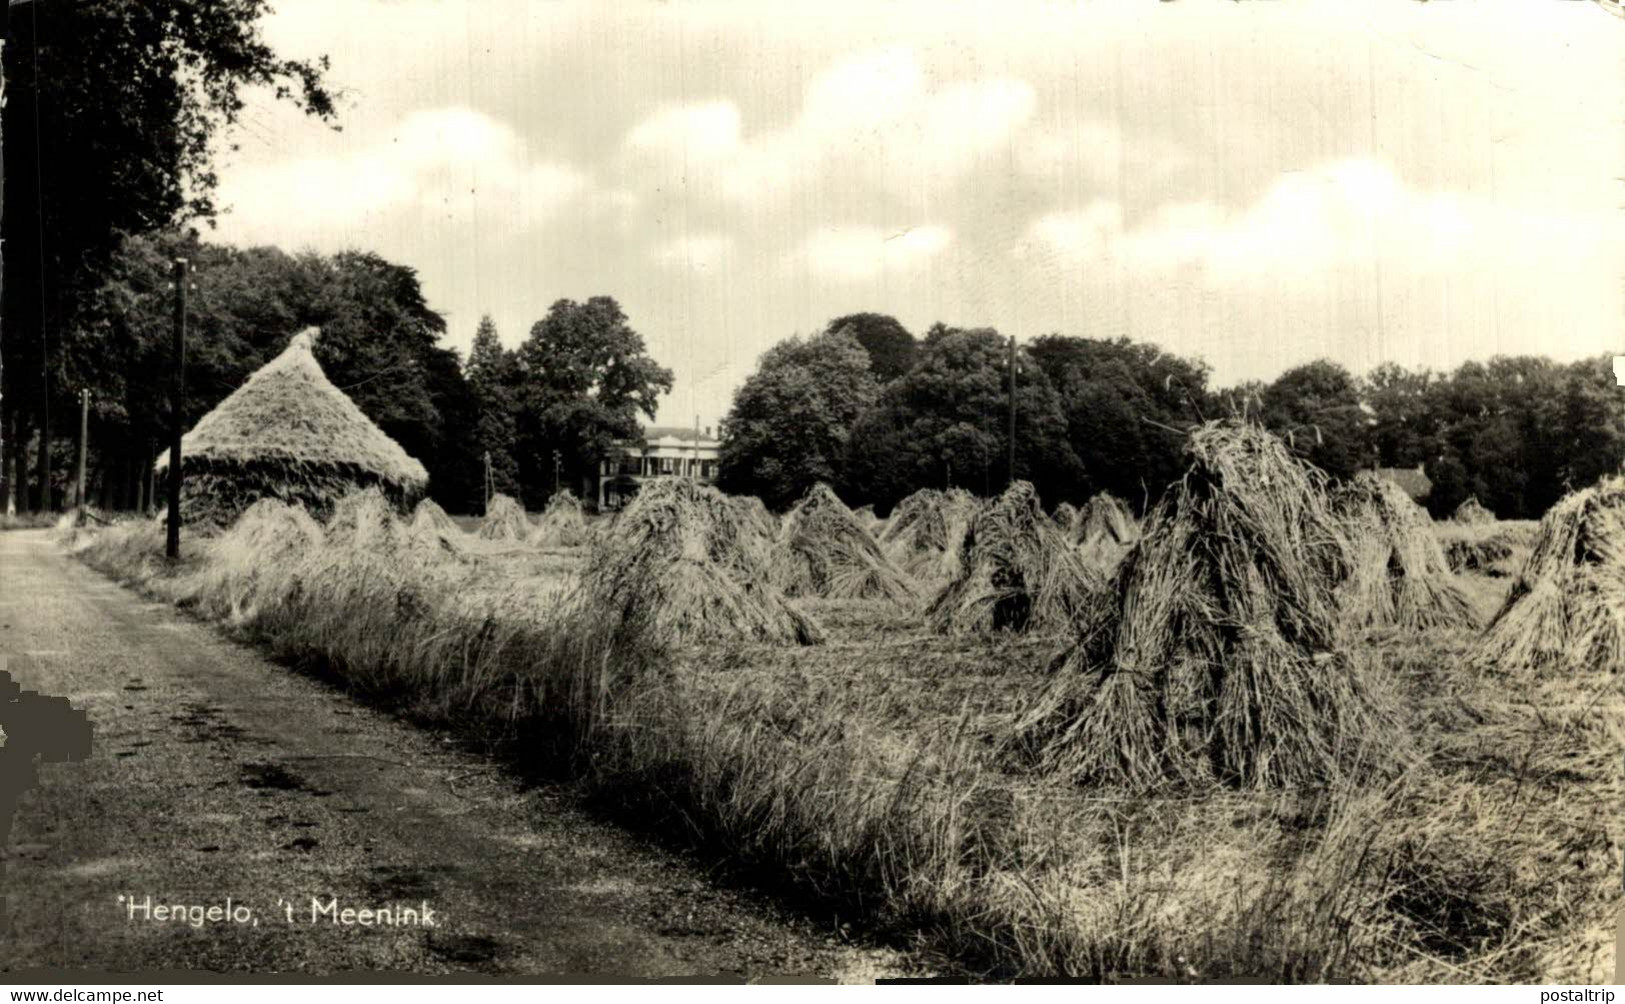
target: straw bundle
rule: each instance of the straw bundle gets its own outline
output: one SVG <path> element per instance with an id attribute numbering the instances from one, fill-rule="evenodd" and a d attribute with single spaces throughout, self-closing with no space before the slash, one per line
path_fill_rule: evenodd
<path id="1" fill-rule="evenodd" d="M 1395 627 L 1409 631 L 1478 626 L 1478 617 L 1469 598 L 1452 573 L 1434 531 L 1431 519 L 1397 483 L 1369 472 L 1363 472 L 1337 490 L 1333 506 L 1344 521 L 1349 547 L 1349 574 L 1341 589 L 1341 605 L 1349 624 L 1356 629 Z"/>
<path id="2" fill-rule="evenodd" d="M 955 488 L 945 492 L 934 489 L 922 489 L 902 500 L 892 512 L 881 539 L 893 560 L 909 574 L 919 579 L 952 579 L 960 573 L 960 545 L 980 505 L 969 492 Z"/>
<path id="3" fill-rule="evenodd" d="M 1052 684 L 1021 721 L 1022 733 L 1048 765 L 1086 780 L 1142 787 L 1166 780 L 1211 778 L 1254 787 L 1321 783 L 1338 774 L 1368 768 L 1367 750 L 1396 736 L 1390 704 L 1343 645 L 1332 585 L 1346 572 L 1340 526 L 1327 505 L 1322 474 L 1296 460 L 1276 438 L 1252 424 L 1210 422 L 1193 431 L 1186 446 L 1192 466 L 1150 514 L 1142 537 L 1117 570 L 1112 586 L 1078 619 L 1075 643 L 1056 660 Z"/>
<path id="4" fill-rule="evenodd" d="M 475 534 L 481 540 L 503 542 L 524 542 L 530 535 L 531 527 L 524 510 L 517 501 L 506 495 L 498 493 L 493 495 L 487 506 L 485 515 Z"/>
<path id="5" fill-rule="evenodd" d="M 1534 521 L 1502 521 L 1472 524 L 1455 522 L 1451 520 L 1435 524 L 1435 533 L 1441 544 L 1449 567 L 1456 573 L 1477 572 L 1498 577 L 1515 574 L 1535 540 L 1538 523 Z"/>
<path id="6" fill-rule="evenodd" d="M 557 547 L 576 547 L 587 543 L 590 535 L 580 502 L 574 494 L 567 490 L 561 490 L 553 494 L 544 510 L 532 539 L 544 546 Z"/>
<path id="7" fill-rule="evenodd" d="M 404 505 L 421 493 L 427 482 L 427 471 L 373 423 L 348 397 L 328 380 L 313 355 L 317 328 L 308 328 L 294 336 L 285 350 L 201 419 L 183 439 L 182 519 L 189 523 L 230 524 L 236 516 L 259 499 L 272 498 L 300 504 L 319 518 L 326 516 L 341 496 L 360 487 L 378 487 L 395 505 Z M 169 460 L 166 453 L 155 462 L 161 484 Z"/>
<path id="8" fill-rule="evenodd" d="M 1140 535 L 1139 525 L 1127 504 L 1110 493 L 1102 492 L 1091 497 L 1077 514 L 1071 539 L 1078 544 L 1088 565 L 1101 575 L 1110 575 Z"/>
<path id="9" fill-rule="evenodd" d="M 742 639 L 813 644 L 821 640 L 822 632 L 812 620 L 793 608 L 772 582 L 768 554 L 759 535 L 736 505 L 709 486 L 674 478 L 647 483 L 616 521 L 613 533 L 596 541 L 582 580 L 591 608 L 607 612 L 629 626 L 648 631 L 656 638 L 693 641 Z"/>
<path id="10" fill-rule="evenodd" d="M 974 517 L 961 545 L 960 574 L 940 592 L 926 613 L 934 628 L 947 633 L 983 633 L 995 631 L 1045 631 L 1066 628 L 1100 582 L 1043 511 L 1030 483 L 1018 480 Z"/>
<path id="11" fill-rule="evenodd" d="M 826 484 L 815 485 L 801 501 L 784 517 L 775 547 L 773 568 L 775 581 L 789 597 L 814 596 L 835 599 L 882 599 L 909 605 L 918 599 L 913 583 L 893 563 L 870 534 Z"/>
<path id="12" fill-rule="evenodd" d="M 436 532 L 419 532 L 410 524 L 398 518 L 387 498 L 376 487 L 350 493 L 338 501 L 325 528 L 325 542 L 329 548 L 364 552 L 372 556 L 383 558 L 439 559 L 457 557 L 458 551 L 454 544 Z"/>
<path id="13" fill-rule="evenodd" d="M 1492 523 L 1496 521 L 1494 513 L 1480 503 L 1476 496 L 1471 496 L 1461 503 L 1453 513 L 1451 519 L 1455 522 L 1465 524 L 1481 524 Z"/>
<path id="14" fill-rule="evenodd" d="M 876 535 L 882 527 L 883 521 L 875 513 L 873 504 L 865 504 L 852 511 L 852 515 L 867 532 L 872 536 Z"/>
<path id="15" fill-rule="evenodd" d="M 448 550 L 463 553 L 467 548 L 467 536 L 443 509 L 431 499 L 425 498 L 416 505 L 408 525 L 411 532 L 419 538 L 437 540 Z"/>
<path id="16" fill-rule="evenodd" d="M 1592 487 L 1563 497 L 1541 521 L 1534 548 L 1515 581 L 1507 599 L 1472 655 L 1472 663 L 1480 669 L 1531 669 L 1616 670 L 1625 665 L 1625 478 L 1611 477 Z"/>
<path id="17" fill-rule="evenodd" d="M 289 596 L 288 582 L 302 559 L 323 546 L 325 539 L 323 528 L 301 507 L 272 499 L 262 499 L 246 509 L 231 526 L 208 543 L 208 558 L 185 590 L 205 607 L 204 613 L 240 622 L 257 616 L 266 601 L 279 601 Z"/>
<path id="18" fill-rule="evenodd" d="M 1058 505 L 1053 513 L 1052 518 L 1057 526 L 1069 541 L 1077 539 L 1078 527 L 1080 512 L 1078 508 L 1070 503 L 1063 501 Z"/>
<path id="19" fill-rule="evenodd" d="M 729 504 L 735 507 L 752 532 L 758 534 L 767 539 L 771 539 L 777 535 L 780 525 L 779 521 L 760 498 L 755 496 L 727 496 Z"/>

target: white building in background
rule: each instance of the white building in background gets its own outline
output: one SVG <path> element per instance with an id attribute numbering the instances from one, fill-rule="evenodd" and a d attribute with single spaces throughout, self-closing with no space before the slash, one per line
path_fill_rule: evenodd
<path id="1" fill-rule="evenodd" d="M 718 473 L 721 442 L 713 436 L 711 426 L 700 429 L 664 426 L 652 426 L 644 428 L 644 442 L 641 449 L 636 443 L 617 444 L 618 453 L 600 460 L 595 496 L 599 512 L 612 511 L 625 505 L 647 481 L 667 477 L 690 477 L 709 483 L 714 482 Z"/>

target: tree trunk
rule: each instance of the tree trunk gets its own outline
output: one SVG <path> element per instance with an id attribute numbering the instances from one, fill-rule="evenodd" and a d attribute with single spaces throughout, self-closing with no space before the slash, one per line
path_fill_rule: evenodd
<path id="1" fill-rule="evenodd" d="M 51 432 L 49 417 L 49 406 L 46 402 L 50 392 L 47 379 L 46 386 L 42 388 L 42 397 L 39 414 L 40 428 L 40 443 L 38 451 L 37 474 L 38 486 L 38 512 L 54 512 L 52 487 L 51 483 L 52 467 Z"/>

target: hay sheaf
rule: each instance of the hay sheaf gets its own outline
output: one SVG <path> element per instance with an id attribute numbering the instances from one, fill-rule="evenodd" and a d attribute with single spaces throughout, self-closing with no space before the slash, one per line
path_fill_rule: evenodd
<path id="1" fill-rule="evenodd" d="M 1614 476 L 1588 489 L 1566 495 L 1541 520 L 1532 552 L 1519 573 L 1506 600 L 1473 653 L 1470 662 L 1482 670 L 1618 670 L 1625 665 L 1625 478 Z"/>
<path id="2" fill-rule="evenodd" d="M 1080 510 L 1069 502 L 1062 501 L 1055 509 L 1052 515 L 1052 519 L 1068 540 L 1076 540 Z"/>
<path id="3" fill-rule="evenodd" d="M 1101 583 L 1042 509 L 1031 483 L 1018 480 L 974 517 L 961 545 L 960 574 L 939 593 L 927 611 L 928 620 L 939 631 L 956 634 L 1009 631 L 1049 631 L 1067 628 Z"/>
<path id="4" fill-rule="evenodd" d="M 1214 780 L 1246 787 L 1314 785 L 1393 762 L 1400 747 L 1392 702 L 1344 642 L 1333 588 L 1348 570 L 1340 525 L 1328 506 L 1324 475 L 1294 458 L 1277 438 L 1250 424 L 1210 422 L 1191 432 L 1186 448 L 1191 467 L 1149 515 L 1141 538 L 1123 561 L 1109 589 L 1077 620 L 1075 642 L 1054 662 L 1052 683 L 1023 717 L 1020 733 L 1042 764 L 1091 782 L 1147 787 L 1173 780 Z"/>
<path id="5" fill-rule="evenodd" d="M 408 525 L 411 532 L 421 538 L 437 540 L 452 552 L 463 553 L 468 549 L 468 536 L 434 500 L 424 498 L 415 507 Z"/>
<path id="6" fill-rule="evenodd" d="M 816 596 L 831 599 L 881 599 L 911 606 L 919 598 L 913 583 L 882 550 L 868 531 L 827 485 L 816 484 L 800 502 L 785 515 L 778 534 L 773 559 L 774 580 L 788 597 Z"/>
<path id="7" fill-rule="evenodd" d="M 726 496 L 728 503 L 732 505 L 749 526 L 751 531 L 769 539 L 776 536 L 780 527 L 780 521 L 767 507 L 759 497 L 739 495 L 740 496 Z"/>
<path id="8" fill-rule="evenodd" d="M 437 532 L 420 532 L 411 524 L 401 519 L 385 495 L 374 487 L 348 494 L 338 502 L 325 528 L 325 542 L 330 549 L 346 549 L 380 558 L 402 558 L 439 560 L 460 558 L 460 550 Z"/>
<path id="9" fill-rule="evenodd" d="M 548 547 L 576 547 L 587 543 L 590 533 L 579 499 L 568 490 L 560 490 L 551 497 L 532 536 L 533 541 Z"/>
<path id="10" fill-rule="evenodd" d="M 615 521 L 613 532 L 595 540 L 582 581 L 590 607 L 633 629 L 647 631 L 657 640 L 706 641 L 747 640 L 814 645 L 822 640 L 822 631 L 813 620 L 794 608 L 771 581 L 770 554 L 761 534 L 731 501 L 711 487 L 675 477 L 648 483 Z"/>
<path id="11" fill-rule="evenodd" d="M 1497 520 L 1495 514 L 1481 503 L 1476 496 L 1471 496 L 1461 503 L 1450 517 L 1454 522 L 1468 525 L 1493 523 Z"/>
<path id="12" fill-rule="evenodd" d="M 207 615 L 228 617 L 235 622 L 249 620 L 261 614 L 266 604 L 286 601 L 299 563 L 326 544 L 326 534 L 321 525 L 301 507 L 272 499 L 262 499 L 246 509 L 232 525 L 207 543 L 207 558 L 196 575 L 182 586 L 182 594 L 198 601 Z"/>
<path id="13" fill-rule="evenodd" d="M 532 528 L 524 510 L 517 501 L 506 495 L 498 493 L 493 495 L 486 508 L 486 512 L 476 532 L 476 536 L 481 540 L 487 541 L 519 543 L 529 539 Z"/>
<path id="14" fill-rule="evenodd" d="M 1077 544 L 1089 566 L 1103 576 L 1109 576 L 1140 536 L 1140 526 L 1127 504 L 1108 492 L 1100 492 L 1090 498 L 1078 512 L 1073 522 L 1073 533 L 1070 539 Z"/>
<path id="15" fill-rule="evenodd" d="M 975 497 L 961 488 L 945 490 L 923 489 L 905 498 L 894 508 L 882 534 L 881 542 L 896 564 L 916 579 L 940 581 L 957 577 L 960 573 L 961 543 L 981 505 Z"/>
<path id="16" fill-rule="evenodd" d="M 375 485 L 400 506 L 420 495 L 427 482 L 427 470 L 372 422 L 343 392 L 327 379 L 313 353 L 317 329 L 311 327 L 296 334 L 285 349 L 201 419 L 183 438 L 182 514 L 188 522 L 231 523 L 239 513 L 262 497 L 300 504 L 321 516 L 348 490 Z M 161 479 L 169 461 L 165 453 L 154 462 Z"/>
<path id="17" fill-rule="evenodd" d="M 1436 523 L 1434 528 L 1451 571 L 1459 573 L 1475 572 L 1495 577 L 1501 577 L 1516 574 L 1536 538 L 1539 521 L 1499 521 L 1491 523 L 1458 523 L 1451 520 Z"/>
<path id="18" fill-rule="evenodd" d="M 1466 592 L 1455 578 L 1435 534 L 1431 518 L 1395 482 L 1364 471 L 1338 489 L 1333 498 L 1335 510 L 1344 521 L 1349 547 L 1349 573 L 1340 590 L 1340 603 L 1350 626 L 1358 630 L 1394 627 L 1409 631 L 1478 627 L 1478 617 Z"/>

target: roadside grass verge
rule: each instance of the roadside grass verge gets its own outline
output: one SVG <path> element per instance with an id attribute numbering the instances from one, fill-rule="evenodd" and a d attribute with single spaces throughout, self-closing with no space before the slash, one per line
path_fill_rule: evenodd
<path id="1" fill-rule="evenodd" d="M 1039 637 L 950 638 L 931 633 L 914 612 L 887 604 L 829 600 L 805 604 L 832 636 L 816 648 L 749 643 L 671 648 L 637 624 L 607 623 L 572 588 L 580 556 L 563 552 L 412 561 L 335 545 L 272 554 L 273 540 L 188 537 L 180 563 L 164 562 L 162 527 L 133 522 L 75 535 L 68 546 L 95 568 L 216 621 L 374 702 L 500 743 L 517 768 L 572 779 L 592 805 L 612 817 L 725 862 L 736 873 L 880 938 L 915 949 L 941 969 L 995 978 L 1034 977 L 1500 982 L 1595 982 L 1610 970 L 1621 851 L 1619 753 L 1625 705 L 1618 678 L 1541 682 L 1473 676 L 1461 668 L 1466 632 L 1382 636 L 1373 643 L 1405 699 L 1406 726 L 1422 747 L 1417 765 L 1384 783 L 1255 792 L 1208 784 L 1143 793 L 1075 785 L 1021 768 L 1008 743 L 1028 697 L 1038 693 L 1059 640 Z"/>

